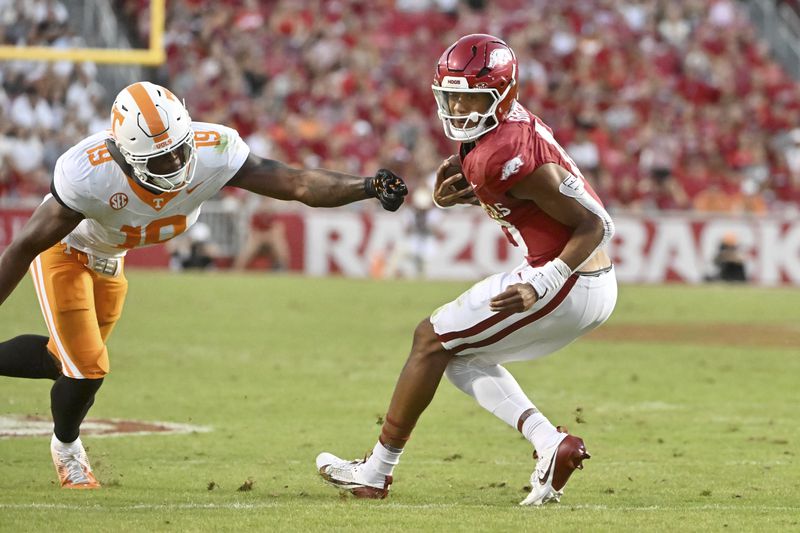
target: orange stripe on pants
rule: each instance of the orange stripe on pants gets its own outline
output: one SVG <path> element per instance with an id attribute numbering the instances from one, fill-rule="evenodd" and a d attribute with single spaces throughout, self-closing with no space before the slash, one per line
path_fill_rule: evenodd
<path id="1" fill-rule="evenodd" d="M 50 336 L 48 348 L 61 361 L 63 373 L 69 377 L 95 379 L 105 376 L 110 370 L 106 342 L 121 313 L 127 291 L 127 281 L 123 273 L 114 278 L 100 275 L 88 269 L 80 260 L 77 253 L 67 254 L 65 245 L 57 244 L 39 255 L 31 265 L 31 271 Z"/>

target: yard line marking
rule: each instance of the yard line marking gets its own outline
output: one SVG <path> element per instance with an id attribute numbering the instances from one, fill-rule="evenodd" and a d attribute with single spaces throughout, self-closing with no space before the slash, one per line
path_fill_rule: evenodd
<path id="1" fill-rule="evenodd" d="M 86 419 L 81 427 L 82 433 L 94 437 L 108 437 L 137 435 L 206 433 L 212 431 L 211 427 L 191 424 L 159 421 L 151 421 L 112 419 Z M 52 420 L 48 417 L 16 415 L 0 416 L 0 440 L 17 437 L 49 437 L 52 433 Z"/>

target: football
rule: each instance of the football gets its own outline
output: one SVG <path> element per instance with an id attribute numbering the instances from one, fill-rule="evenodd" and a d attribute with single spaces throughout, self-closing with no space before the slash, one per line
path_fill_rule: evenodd
<path id="1" fill-rule="evenodd" d="M 462 168 L 458 157 L 453 155 L 450 159 L 451 164 L 445 169 L 443 174 L 445 179 L 446 179 L 456 174 L 462 173 Z M 466 178 L 462 176 L 462 178 L 457 181 L 453 184 L 454 189 L 461 190 L 469 187 L 470 185 Z"/>

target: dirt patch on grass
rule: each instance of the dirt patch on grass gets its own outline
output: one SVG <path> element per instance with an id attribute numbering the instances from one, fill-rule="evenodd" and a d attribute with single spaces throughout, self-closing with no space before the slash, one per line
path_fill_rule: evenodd
<path id="1" fill-rule="evenodd" d="M 800 348 L 800 329 L 786 325 L 704 324 L 663 324 L 655 325 L 621 324 L 607 324 L 589 334 L 588 339 L 596 341 L 629 342 L 643 342 L 712 345 L 723 346 L 764 346 L 782 348 Z"/>

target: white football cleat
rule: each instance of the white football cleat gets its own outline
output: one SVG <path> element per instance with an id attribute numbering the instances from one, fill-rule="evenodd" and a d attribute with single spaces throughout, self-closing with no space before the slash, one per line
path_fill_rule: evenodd
<path id="1" fill-rule="evenodd" d="M 65 444 L 61 442 L 53 435 L 51 442 L 51 453 L 58 476 L 61 488 L 82 489 L 97 489 L 101 486 L 94 476 L 85 450 L 79 438 L 71 444 Z"/>
<path id="2" fill-rule="evenodd" d="M 382 482 L 369 482 L 364 474 L 365 460 L 347 461 L 327 452 L 323 452 L 316 457 L 316 466 L 319 473 L 325 482 L 341 490 L 349 492 L 358 498 L 383 499 L 387 497 L 392 480 L 392 475 L 385 476 Z"/>
<path id="3" fill-rule="evenodd" d="M 531 492 L 519 505 L 533 505 L 538 506 L 549 502 L 558 503 L 563 493 L 563 489 L 572 473 L 577 469 L 583 469 L 582 461 L 590 457 L 581 438 L 563 433 L 558 442 L 545 450 L 540 454 L 535 469 L 530 478 Z"/>

